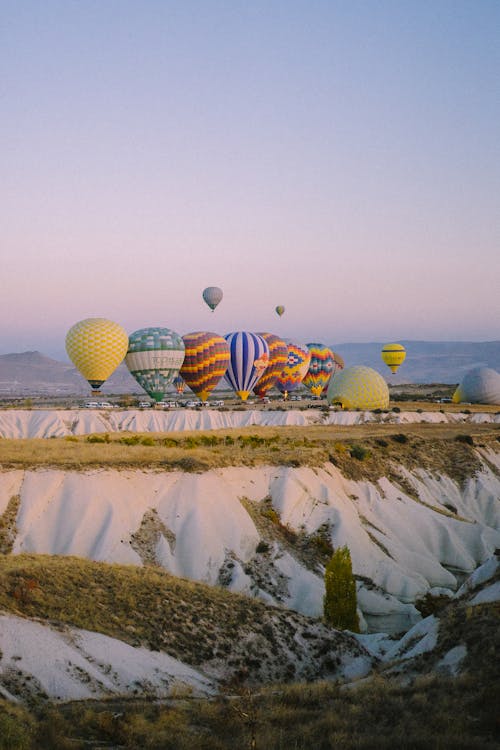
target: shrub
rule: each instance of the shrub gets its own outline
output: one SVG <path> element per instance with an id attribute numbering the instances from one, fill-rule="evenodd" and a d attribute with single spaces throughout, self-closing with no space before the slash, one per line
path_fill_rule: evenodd
<path id="1" fill-rule="evenodd" d="M 388 446 L 388 442 L 384 439 L 383 438 L 379 438 L 375 441 L 378 446 L 382 447 L 386 447 Z"/>
<path id="2" fill-rule="evenodd" d="M 150 436 L 145 436 L 140 440 L 141 445 L 146 446 L 155 446 L 155 440 Z"/>
<path id="3" fill-rule="evenodd" d="M 344 546 L 334 552 L 325 570 L 325 593 L 323 603 L 324 619 L 327 624 L 339 629 L 348 629 L 355 632 L 359 632 L 359 622 L 357 612 L 356 586 L 352 571 L 352 565 L 350 553 L 348 547 Z"/>
<path id="4" fill-rule="evenodd" d="M 369 450 L 363 446 L 358 444 L 350 446 L 350 456 L 360 461 L 364 461 L 365 459 L 369 458 L 371 454 Z"/>
<path id="5" fill-rule="evenodd" d="M 89 435 L 86 439 L 86 442 L 91 443 L 109 443 L 110 441 L 110 437 L 108 433 L 103 433 L 105 434 L 93 434 Z"/>
<path id="6" fill-rule="evenodd" d="M 399 407 L 395 406 L 393 407 L 392 408 L 392 412 L 396 413 L 400 413 L 401 409 Z"/>
<path id="7" fill-rule="evenodd" d="M 269 551 L 269 545 L 266 541 L 260 540 L 256 548 L 256 553 L 264 553 L 268 551 Z"/>
<path id="8" fill-rule="evenodd" d="M 402 444 L 404 444 L 408 442 L 408 437 L 404 434 L 400 433 L 391 436 L 391 439 L 395 442 Z"/>
<path id="9" fill-rule="evenodd" d="M 460 434 L 455 437 L 455 441 L 457 442 L 464 443 L 470 445 L 474 445 L 474 440 L 472 436 L 467 434 Z"/>

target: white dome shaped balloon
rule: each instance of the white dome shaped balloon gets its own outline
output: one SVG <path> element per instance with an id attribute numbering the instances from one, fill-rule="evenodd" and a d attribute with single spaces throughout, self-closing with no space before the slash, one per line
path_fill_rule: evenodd
<path id="1" fill-rule="evenodd" d="M 478 367 L 467 372 L 462 381 L 456 390 L 453 396 L 453 402 L 458 403 L 465 402 L 495 405 L 500 404 L 500 373 L 491 368 L 483 367 Z"/>

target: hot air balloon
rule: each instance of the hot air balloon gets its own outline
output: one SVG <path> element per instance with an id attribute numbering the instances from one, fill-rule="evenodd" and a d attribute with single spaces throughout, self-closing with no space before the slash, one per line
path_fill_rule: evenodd
<path id="1" fill-rule="evenodd" d="M 389 366 L 393 374 L 394 374 L 405 359 L 406 355 L 405 349 L 402 345 L 394 343 L 395 344 L 385 344 L 381 352 L 381 357 L 384 363 Z"/>
<path id="2" fill-rule="evenodd" d="M 69 330 L 66 336 L 66 350 L 70 359 L 78 370 L 89 383 L 94 391 L 98 392 L 101 386 L 110 376 L 122 361 L 127 351 L 128 345 L 128 337 L 126 332 L 118 323 L 102 318 L 90 318 L 78 322 Z"/>
<path id="3" fill-rule="evenodd" d="M 125 361 L 130 372 L 144 390 L 156 401 L 162 400 L 169 386 L 178 373 L 184 359 L 184 343 L 180 335 L 170 329 L 161 327 L 148 327 L 136 331 L 130 335 L 128 350 Z"/>
<path id="4" fill-rule="evenodd" d="M 203 299 L 213 312 L 223 298 L 223 294 L 222 290 L 218 287 L 206 287 L 202 293 Z"/>
<path id="5" fill-rule="evenodd" d="M 309 367 L 307 372 L 302 382 L 315 396 L 320 397 L 323 390 L 327 386 L 331 376 L 335 368 L 335 362 L 334 355 L 331 349 L 324 345 L 319 343 L 308 343 L 307 346 L 311 355 Z"/>
<path id="6" fill-rule="evenodd" d="M 387 384 L 382 376 L 372 368 L 364 366 L 352 366 L 337 373 L 331 378 L 328 390 L 328 402 L 333 403 L 340 403 L 345 409 L 386 409 L 389 404 L 389 390 Z"/>
<path id="7" fill-rule="evenodd" d="M 206 401 L 209 395 L 224 375 L 229 363 L 229 347 L 225 339 L 216 333 L 208 332 L 194 332 L 186 334 L 183 338 L 185 346 L 185 359 L 180 374 L 189 387 L 202 401 Z"/>
<path id="8" fill-rule="evenodd" d="M 182 394 L 184 391 L 186 384 L 186 383 L 181 375 L 179 374 L 174 378 L 172 382 L 178 394 Z"/>
<path id="9" fill-rule="evenodd" d="M 287 362 L 281 374 L 277 377 L 276 386 L 287 398 L 289 392 L 296 389 L 299 386 L 307 372 L 309 367 L 311 356 L 307 346 L 291 341 L 287 340 L 288 353 Z"/>
<path id="10" fill-rule="evenodd" d="M 230 360 L 225 379 L 243 401 L 247 399 L 249 394 L 265 371 L 269 361 L 269 348 L 267 342 L 258 334 L 240 331 L 227 334 L 225 338 L 228 343 L 230 351 Z"/>
<path id="11" fill-rule="evenodd" d="M 284 314 L 285 310 L 285 307 L 282 305 L 278 305 L 277 307 L 276 305 L 275 311 L 280 317 Z"/>
<path id="12" fill-rule="evenodd" d="M 287 362 L 288 350 L 286 343 L 276 335 L 269 333 L 263 333 L 259 332 L 258 335 L 262 337 L 267 343 L 269 348 L 269 363 L 261 378 L 257 382 L 253 390 L 258 397 L 263 398 L 266 394 L 274 385 L 278 376 L 280 375 Z"/>
<path id="13" fill-rule="evenodd" d="M 331 375 L 332 376 L 340 370 L 344 369 L 345 364 L 343 359 L 340 355 L 333 351 L 332 352 L 334 359 L 334 364 L 333 369 Z M 326 397 L 329 383 L 328 381 L 322 391 L 322 396 Z"/>
<path id="14" fill-rule="evenodd" d="M 452 402 L 457 403 L 464 402 L 496 405 L 500 404 L 500 373 L 491 368 L 483 367 L 477 367 L 467 372 L 453 395 Z"/>

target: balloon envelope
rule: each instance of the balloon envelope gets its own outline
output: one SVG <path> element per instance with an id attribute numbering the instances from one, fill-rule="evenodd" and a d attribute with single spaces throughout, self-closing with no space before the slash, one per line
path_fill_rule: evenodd
<path id="1" fill-rule="evenodd" d="M 179 374 L 174 378 L 172 382 L 178 394 L 182 394 L 184 391 L 186 384 L 186 383 L 181 375 Z"/>
<path id="2" fill-rule="evenodd" d="M 118 323 L 102 318 L 89 318 L 78 322 L 68 331 L 65 342 L 68 355 L 75 366 L 94 390 L 98 390 L 123 360 L 128 348 L 128 337 L 126 332 Z"/>
<path id="3" fill-rule="evenodd" d="M 275 309 L 276 313 L 281 317 L 285 311 L 285 307 L 282 305 L 278 305 Z"/>
<path id="4" fill-rule="evenodd" d="M 326 387 L 335 368 L 335 362 L 334 355 L 331 349 L 324 345 L 319 343 L 308 343 L 307 346 L 311 355 L 309 367 L 307 372 L 302 382 L 313 394 L 319 397 L 325 387 Z"/>
<path id="5" fill-rule="evenodd" d="M 255 386 L 267 367 L 269 360 L 269 348 L 267 342 L 258 334 L 241 331 L 227 334 L 225 338 L 228 343 L 230 352 L 230 359 L 225 378 L 228 383 L 242 400 L 246 401 L 250 392 Z"/>
<path id="6" fill-rule="evenodd" d="M 327 398 L 330 403 L 339 403 L 344 409 L 386 409 L 389 404 L 389 392 L 387 384 L 382 376 L 373 369 L 365 366 L 352 366 L 334 374 L 329 382 Z"/>
<path id="7" fill-rule="evenodd" d="M 216 333 L 208 332 L 195 332 L 186 334 L 183 338 L 185 346 L 185 358 L 180 374 L 192 391 L 203 401 L 207 399 L 210 393 L 219 382 L 226 372 L 229 362 L 229 347 L 225 339 Z"/>
<path id="8" fill-rule="evenodd" d="M 395 343 L 393 344 L 385 344 L 381 352 L 381 358 L 386 365 L 390 367 L 392 373 L 395 373 L 406 357 L 406 352 L 404 346 Z"/>
<path id="9" fill-rule="evenodd" d="M 275 334 L 258 332 L 258 335 L 262 337 L 267 343 L 269 348 L 269 361 L 268 366 L 261 377 L 257 382 L 253 390 L 255 394 L 261 398 L 274 386 L 277 378 L 283 370 L 287 362 L 288 352 L 288 348 L 285 342 Z"/>
<path id="10" fill-rule="evenodd" d="M 288 350 L 287 363 L 276 381 L 276 386 L 280 392 L 287 393 L 294 390 L 299 386 L 307 372 L 309 367 L 311 356 L 307 346 L 293 341 L 287 340 L 286 342 Z"/>
<path id="11" fill-rule="evenodd" d="M 202 295 L 204 300 L 207 305 L 214 311 L 217 306 L 223 298 L 223 294 L 222 290 L 218 287 L 208 287 L 204 289 Z"/>
<path id="12" fill-rule="evenodd" d="M 180 335 L 170 329 L 161 327 L 148 327 L 136 331 L 130 335 L 128 350 L 125 360 L 127 367 L 133 376 L 141 386 L 154 400 L 159 401 L 163 398 L 173 380 L 178 374 L 184 359 L 184 343 Z"/>
<path id="13" fill-rule="evenodd" d="M 478 367 L 467 372 L 455 392 L 452 399 L 454 403 L 464 402 L 496 405 L 500 404 L 500 373 L 491 368 L 483 367 Z"/>

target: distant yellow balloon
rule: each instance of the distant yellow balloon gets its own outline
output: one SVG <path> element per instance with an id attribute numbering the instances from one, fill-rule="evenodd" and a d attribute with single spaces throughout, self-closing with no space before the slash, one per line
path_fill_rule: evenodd
<path id="1" fill-rule="evenodd" d="M 395 373 L 406 357 L 406 352 L 404 346 L 394 343 L 385 345 L 384 346 L 381 352 L 381 357 L 384 363 L 391 368 L 392 373 Z"/>
<path id="2" fill-rule="evenodd" d="M 128 336 L 126 332 L 118 323 L 102 318 L 90 318 L 77 322 L 68 332 L 66 338 L 66 350 L 72 362 L 94 390 L 98 390 L 123 360 L 128 350 Z"/>

